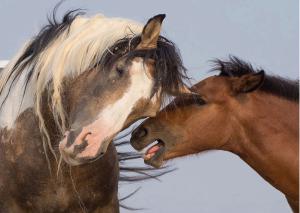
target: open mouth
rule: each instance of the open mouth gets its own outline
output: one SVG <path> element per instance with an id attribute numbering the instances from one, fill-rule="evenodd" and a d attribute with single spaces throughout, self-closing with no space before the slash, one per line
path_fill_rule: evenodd
<path id="1" fill-rule="evenodd" d="M 165 145 L 163 141 L 159 139 L 157 139 L 148 146 L 146 147 L 151 147 L 147 149 L 144 155 L 144 159 L 145 163 L 151 165 L 155 167 L 160 167 L 163 161 L 163 156 L 165 149 Z"/>

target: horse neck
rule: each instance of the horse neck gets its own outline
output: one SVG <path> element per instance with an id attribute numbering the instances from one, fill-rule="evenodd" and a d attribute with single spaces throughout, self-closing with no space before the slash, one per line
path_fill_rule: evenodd
<path id="1" fill-rule="evenodd" d="M 298 199 L 298 181 L 299 177 L 298 172 L 299 164 L 298 159 L 299 153 L 298 149 L 299 145 L 298 126 L 298 120 L 299 116 L 298 107 L 298 103 L 265 93 L 261 92 L 256 92 L 250 95 L 250 100 L 244 105 L 234 109 L 236 122 L 232 127 L 233 132 L 231 144 L 234 144 L 230 151 L 238 155 L 265 179 L 278 189 L 290 197 Z"/>
<path id="2" fill-rule="evenodd" d="M 49 175 L 48 163 L 45 157 L 42 141 L 42 136 L 40 132 L 38 119 L 33 108 L 29 108 L 18 116 L 13 128 L 9 129 L 5 128 L 0 130 L 0 181 L 6 187 L 0 187 L 0 197 L 7 197 L 8 200 L 12 199 L 19 204 L 23 198 L 29 199 L 28 204 L 35 203 L 29 208 L 28 212 L 36 212 L 40 205 L 44 208 L 51 205 L 52 209 L 60 209 L 68 207 L 78 206 L 78 202 L 83 202 L 87 209 L 97 209 L 97 212 L 118 212 L 118 183 L 119 173 L 118 160 L 116 150 L 113 144 L 109 146 L 107 152 L 102 159 L 86 165 L 74 167 L 70 167 L 63 162 L 57 174 L 57 165 L 52 154 L 49 151 L 48 155 L 53 175 Z M 55 134 L 56 128 L 50 111 L 45 107 L 43 113 L 49 133 L 53 147 L 57 147 L 58 140 Z M 4 212 L 2 207 L 0 202 L 0 212 Z M 55 206 L 51 204 L 55 199 Z M 35 181 L 31 182 L 34 175 Z M 19 196 L 12 197 L 15 193 Z M 20 194 L 18 190 L 23 191 Z M 32 196 L 33 193 L 38 196 Z"/>

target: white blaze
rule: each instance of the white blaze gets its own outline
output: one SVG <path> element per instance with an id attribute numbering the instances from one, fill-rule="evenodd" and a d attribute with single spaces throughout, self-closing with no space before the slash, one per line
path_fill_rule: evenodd
<path id="1" fill-rule="evenodd" d="M 138 61 L 133 61 L 132 66 L 130 71 L 131 79 L 131 83 L 129 87 L 122 97 L 122 98 L 118 100 L 114 103 L 106 107 L 99 115 L 99 119 L 108 120 L 109 122 L 114 124 L 113 127 L 112 132 L 119 131 L 123 126 L 127 118 L 132 111 L 137 102 L 142 99 L 150 99 L 150 97 L 154 83 L 153 78 L 152 80 L 148 72 L 149 72 L 142 59 Z"/>
<path id="2" fill-rule="evenodd" d="M 79 154 L 78 157 L 91 157 L 97 154 L 97 152 L 100 148 L 105 139 L 110 138 L 117 133 L 123 128 L 126 121 L 129 115 L 139 100 L 144 99 L 150 99 L 151 94 L 154 83 L 150 76 L 148 72 L 149 72 L 142 59 L 138 61 L 133 61 L 129 72 L 130 72 L 131 79 L 130 84 L 126 91 L 120 99 L 113 103 L 107 106 L 98 114 L 97 119 L 93 123 L 86 127 L 92 134 L 85 138 L 90 142 L 88 146 L 85 151 Z M 68 149 L 72 149 L 75 147 L 72 146 Z M 73 145 L 77 145 L 75 142 Z"/>

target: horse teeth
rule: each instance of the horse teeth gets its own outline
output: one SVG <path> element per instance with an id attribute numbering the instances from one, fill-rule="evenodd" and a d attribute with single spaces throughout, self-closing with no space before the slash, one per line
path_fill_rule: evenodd
<path id="1" fill-rule="evenodd" d="M 142 149 L 143 150 L 138 151 L 138 153 L 142 154 L 146 154 L 146 152 L 147 152 L 149 148 L 151 148 L 152 145 L 153 147 L 153 142 L 151 143 Z"/>
<path id="2" fill-rule="evenodd" d="M 137 152 L 144 155 L 146 153 L 147 149 L 147 147 L 146 147 L 141 150 Z"/>
<path id="3" fill-rule="evenodd" d="M 148 154 L 144 156 L 144 160 L 148 160 L 152 158 L 155 154 L 156 153 L 150 153 L 152 154 Z"/>

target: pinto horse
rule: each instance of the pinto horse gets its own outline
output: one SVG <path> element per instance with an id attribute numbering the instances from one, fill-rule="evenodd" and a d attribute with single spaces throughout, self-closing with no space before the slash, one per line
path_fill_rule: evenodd
<path id="1" fill-rule="evenodd" d="M 119 132 L 141 117 L 155 116 L 165 95 L 180 93 L 185 87 L 183 81 L 186 76 L 179 52 L 173 43 L 160 35 L 160 28 L 165 15 L 158 15 L 150 19 L 144 27 L 138 22 L 120 18 L 109 18 L 102 15 L 87 17 L 79 11 L 71 11 L 66 14 L 61 22 L 54 18 L 30 41 L 24 46 L 13 60 L 1 71 L 0 90 L 0 212 L 12 213 L 25 212 L 119 212 L 118 191 L 119 169 L 119 159 L 112 140 Z"/>
<path id="2" fill-rule="evenodd" d="M 146 163 L 155 167 L 160 167 L 164 160 L 197 153 L 207 150 L 223 150 L 231 152 L 237 155 L 261 175 L 266 181 L 285 194 L 288 201 L 294 212 L 298 212 L 299 202 L 299 128 L 298 124 L 299 112 L 299 81 L 292 81 L 278 77 L 266 75 L 263 70 L 254 70 L 252 66 L 235 57 L 231 57 L 229 61 L 216 61 L 216 70 L 220 71 L 220 75 L 210 77 L 198 83 L 191 88 L 194 94 L 178 97 L 164 109 L 154 118 L 150 118 L 140 125 L 132 134 L 131 143 L 134 148 L 140 150 L 158 140 L 146 153 L 144 158 Z"/>

